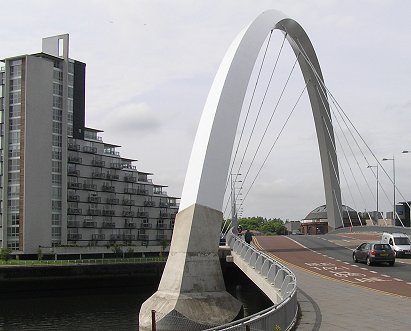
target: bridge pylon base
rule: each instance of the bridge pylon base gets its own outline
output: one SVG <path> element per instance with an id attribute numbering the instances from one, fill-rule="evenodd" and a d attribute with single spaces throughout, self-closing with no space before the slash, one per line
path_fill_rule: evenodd
<path id="1" fill-rule="evenodd" d="M 219 244 L 219 236 L 222 218 L 222 212 L 202 205 L 194 204 L 179 212 L 176 217 L 170 251 L 164 271 L 157 291 L 141 307 L 139 317 L 139 325 L 140 331 L 151 330 L 151 311 L 156 310 L 157 330 L 166 331 L 190 331 L 201 330 L 233 321 L 242 310 L 242 303 L 228 293 L 225 288 L 218 254 Z"/>

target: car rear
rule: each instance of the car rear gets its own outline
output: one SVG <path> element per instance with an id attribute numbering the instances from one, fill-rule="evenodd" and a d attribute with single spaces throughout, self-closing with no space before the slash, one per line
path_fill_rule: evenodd
<path id="1" fill-rule="evenodd" d="M 373 244 L 369 253 L 370 260 L 374 263 L 386 262 L 390 264 L 391 265 L 393 265 L 395 261 L 395 254 L 390 245 L 388 244 L 378 243 L 374 243 L 376 244 Z"/>

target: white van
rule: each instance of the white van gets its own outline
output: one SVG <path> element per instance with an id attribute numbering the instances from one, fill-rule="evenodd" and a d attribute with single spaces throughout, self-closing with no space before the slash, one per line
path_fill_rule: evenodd
<path id="1" fill-rule="evenodd" d="M 411 257 L 411 246 L 409 237 L 406 234 L 402 233 L 383 233 L 381 241 L 381 243 L 387 243 L 391 246 L 395 253 L 396 257 L 404 256 L 407 257 Z"/>

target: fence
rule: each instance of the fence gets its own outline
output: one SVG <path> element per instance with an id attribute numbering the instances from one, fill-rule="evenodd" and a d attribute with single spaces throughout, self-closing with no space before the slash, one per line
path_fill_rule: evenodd
<path id="1" fill-rule="evenodd" d="M 298 310 L 297 298 L 296 291 L 297 287 L 295 275 L 286 267 L 264 253 L 247 244 L 239 237 L 229 233 L 227 236 L 227 242 L 232 250 L 232 254 L 245 262 L 267 282 L 270 286 L 272 291 L 278 295 L 280 302 L 262 311 L 231 323 L 206 330 L 209 331 L 221 331 L 225 330 L 240 331 L 265 331 L 269 330 L 278 331 L 290 330 L 294 325 L 296 321 Z"/>

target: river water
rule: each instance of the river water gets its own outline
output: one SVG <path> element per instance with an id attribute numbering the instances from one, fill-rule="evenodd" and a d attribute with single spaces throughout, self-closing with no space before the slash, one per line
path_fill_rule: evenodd
<path id="1" fill-rule="evenodd" d="M 107 284 L 102 288 L 75 288 L 63 290 L 43 289 L 38 291 L 34 288 L 28 291 L 12 293 L 0 297 L 0 331 L 28 330 L 32 331 L 41 330 L 78 331 L 87 330 L 110 331 L 114 330 L 119 331 L 138 330 L 138 316 L 141 304 L 152 294 L 156 291 L 158 285 L 130 286 L 121 286 L 118 281 Z M 270 304 L 267 300 L 252 283 L 234 284 L 226 289 L 244 303 L 245 315 L 252 314 L 265 308 Z"/>

